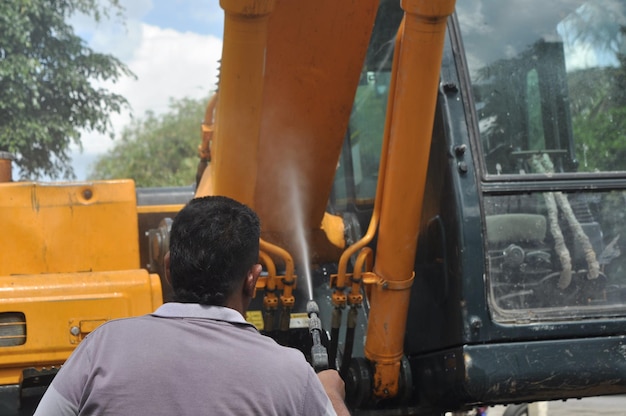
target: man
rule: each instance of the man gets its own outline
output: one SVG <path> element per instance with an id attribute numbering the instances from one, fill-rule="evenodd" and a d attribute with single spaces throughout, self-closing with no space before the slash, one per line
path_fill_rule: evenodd
<path id="1" fill-rule="evenodd" d="M 316 375 L 300 351 L 278 345 L 275 341 L 258 333 L 244 318 L 261 271 L 258 259 L 260 228 L 258 217 L 251 209 L 229 198 L 214 196 L 194 199 L 176 217 L 171 228 L 169 256 L 165 259 L 168 278 L 173 286 L 175 302 L 164 304 L 150 315 L 107 322 L 84 339 L 61 369 L 43 397 L 35 415 L 283 415 L 287 416 L 349 414 L 343 403 L 344 384 L 334 369 Z"/>

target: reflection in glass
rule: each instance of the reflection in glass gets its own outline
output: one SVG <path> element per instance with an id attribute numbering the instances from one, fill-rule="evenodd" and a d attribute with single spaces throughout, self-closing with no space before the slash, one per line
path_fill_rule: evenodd
<path id="1" fill-rule="evenodd" d="M 334 184 L 334 206 L 339 209 L 344 209 L 350 202 L 359 205 L 372 205 L 375 197 L 387 107 L 396 34 L 404 13 L 397 0 L 381 0 L 360 80 L 356 93 L 348 128 L 348 147 L 342 153 Z"/>
<path id="2" fill-rule="evenodd" d="M 624 38 L 626 27 L 626 1 L 618 0 L 589 1 L 563 0 L 555 2 L 483 0 L 457 3 L 457 11 L 464 41 L 479 122 L 484 161 L 488 175 L 534 173 L 528 157 L 539 152 L 549 154 L 558 173 L 626 170 L 626 45 Z"/>

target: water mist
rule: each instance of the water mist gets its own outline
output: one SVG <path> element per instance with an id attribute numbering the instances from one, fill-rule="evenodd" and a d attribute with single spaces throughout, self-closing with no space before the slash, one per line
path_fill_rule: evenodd
<path id="1" fill-rule="evenodd" d="M 299 271 L 304 274 L 303 278 L 307 286 L 307 292 L 309 301 L 313 299 L 313 286 L 310 261 L 309 246 L 307 236 L 307 230 L 305 229 L 304 210 L 307 205 L 305 199 L 308 196 L 302 186 L 302 181 L 300 181 L 299 172 L 297 169 L 292 169 L 289 182 L 288 203 L 294 219 L 295 244 L 301 264 L 299 266 L 303 269 Z"/>

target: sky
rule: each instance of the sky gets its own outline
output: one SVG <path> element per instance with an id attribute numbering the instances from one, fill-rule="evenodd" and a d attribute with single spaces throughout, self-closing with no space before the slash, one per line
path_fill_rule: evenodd
<path id="1" fill-rule="evenodd" d="M 131 117 L 140 118 L 149 110 L 157 114 L 167 111 L 169 100 L 173 98 L 204 98 L 214 91 L 217 83 L 218 63 L 221 55 L 223 28 L 223 14 L 217 0 L 120 0 L 125 9 L 123 18 L 112 17 L 97 23 L 84 16 L 75 16 L 71 21 L 77 34 L 87 41 L 88 45 L 96 51 L 114 55 L 128 66 L 137 78 L 126 77 L 115 84 L 107 83 L 105 87 L 124 96 L 130 102 L 131 110 L 111 116 L 115 136 L 119 138 L 122 130 L 130 121 Z M 77 180 L 85 180 L 93 163 L 116 143 L 107 136 L 85 131 L 82 136 L 82 152 L 77 145 L 72 147 L 72 163 Z"/>
<path id="2" fill-rule="evenodd" d="M 130 117 L 141 118 L 149 109 L 157 114 L 167 111 L 170 98 L 206 98 L 216 86 L 223 31 L 223 13 L 217 0 L 119 0 L 125 9 L 123 19 L 113 17 L 96 24 L 90 17 L 76 16 L 72 21 L 76 31 L 94 50 L 112 54 L 124 62 L 138 78 L 126 78 L 115 84 L 105 85 L 109 89 L 126 97 L 130 103 L 131 110 L 111 117 L 115 134 L 119 139 L 122 128 L 130 122 Z M 516 55 L 538 39 L 555 36 L 558 23 L 564 19 L 564 9 L 573 14 L 584 0 L 556 0 L 546 5 L 539 15 L 532 6 L 511 14 L 506 2 L 498 0 L 476 0 L 469 2 L 457 2 L 457 8 L 465 11 L 463 25 L 464 41 L 468 51 L 467 58 L 471 68 L 479 68 L 498 58 Z M 115 144 L 108 136 L 85 132 L 82 137 L 82 153 L 76 145 L 72 149 L 73 167 L 78 180 L 86 179 L 91 164 Z M 575 43 L 566 47 L 566 64 L 569 70 L 596 64 L 598 58 L 590 48 Z M 615 10 L 620 11 L 622 6 L 617 0 L 604 0 L 603 6 L 609 8 L 615 20 L 626 19 L 621 13 L 613 13 L 612 4 L 616 4 Z M 516 40 L 516 44 L 501 43 L 502 36 L 490 36 L 484 32 L 497 30 L 507 38 Z M 524 13 L 531 16 L 523 21 Z M 552 33 L 545 32 L 546 28 L 552 28 Z M 105 4 L 110 0 L 98 0 Z M 473 39 L 480 43 L 474 46 Z"/>
<path id="3" fill-rule="evenodd" d="M 601 50 L 601 37 L 596 38 L 597 45 L 590 42 L 591 37 L 577 37 L 579 33 L 588 34 L 594 32 L 594 27 L 605 29 L 599 34 L 619 33 L 619 28 L 626 23 L 623 1 L 619 0 L 605 0 L 593 3 L 582 0 L 552 0 L 548 2 L 542 0 L 526 1 L 527 7 L 519 7 L 511 14 L 511 3 L 500 0 L 476 0 L 472 1 L 457 1 L 456 8 L 461 20 L 461 26 L 467 61 L 471 70 L 481 68 L 500 59 L 508 59 L 516 56 L 539 40 L 563 42 L 566 70 L 571 71 L 597 66 L 619 65 L 613 51 Z M 541 12 L 537 13 L 540 4 Z"/>

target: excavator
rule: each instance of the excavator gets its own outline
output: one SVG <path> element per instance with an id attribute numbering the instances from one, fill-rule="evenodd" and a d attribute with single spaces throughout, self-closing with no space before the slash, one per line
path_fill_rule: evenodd
<path id="1" fill-rule="evenodd" d="M 264 266 L 247 319 L 278 342 L 301 349 L 315 369 L 336 368 L 346 381 L 346 401 L 354 415 L 457 415 L 479 406 L 508 405 L 626 393 L 626 261 L 622 254 L 626 232 L 625 94 L 626 2 L 622 0 L 471 0 L 457 3 L 453 0 L 219 0 L 224 12 L 224 37 L 218 90 L 208 103 L 202 130 L 197 181 L 191 187 L 140 189 L 130 179 L 60 183 L 12 182 L 9 155 L 0 164 L 0 225 L 4 242 L 0 257 L 0 414 L 29 414 L 29 401 L 43 390 L 75 346 L 106 320 L 143 314 L 170 300 L 171 290 L 162 276 L 171 220 L 190 198 L 223 194 L 251 206 L 262 219 L 259 261 Z"/>

